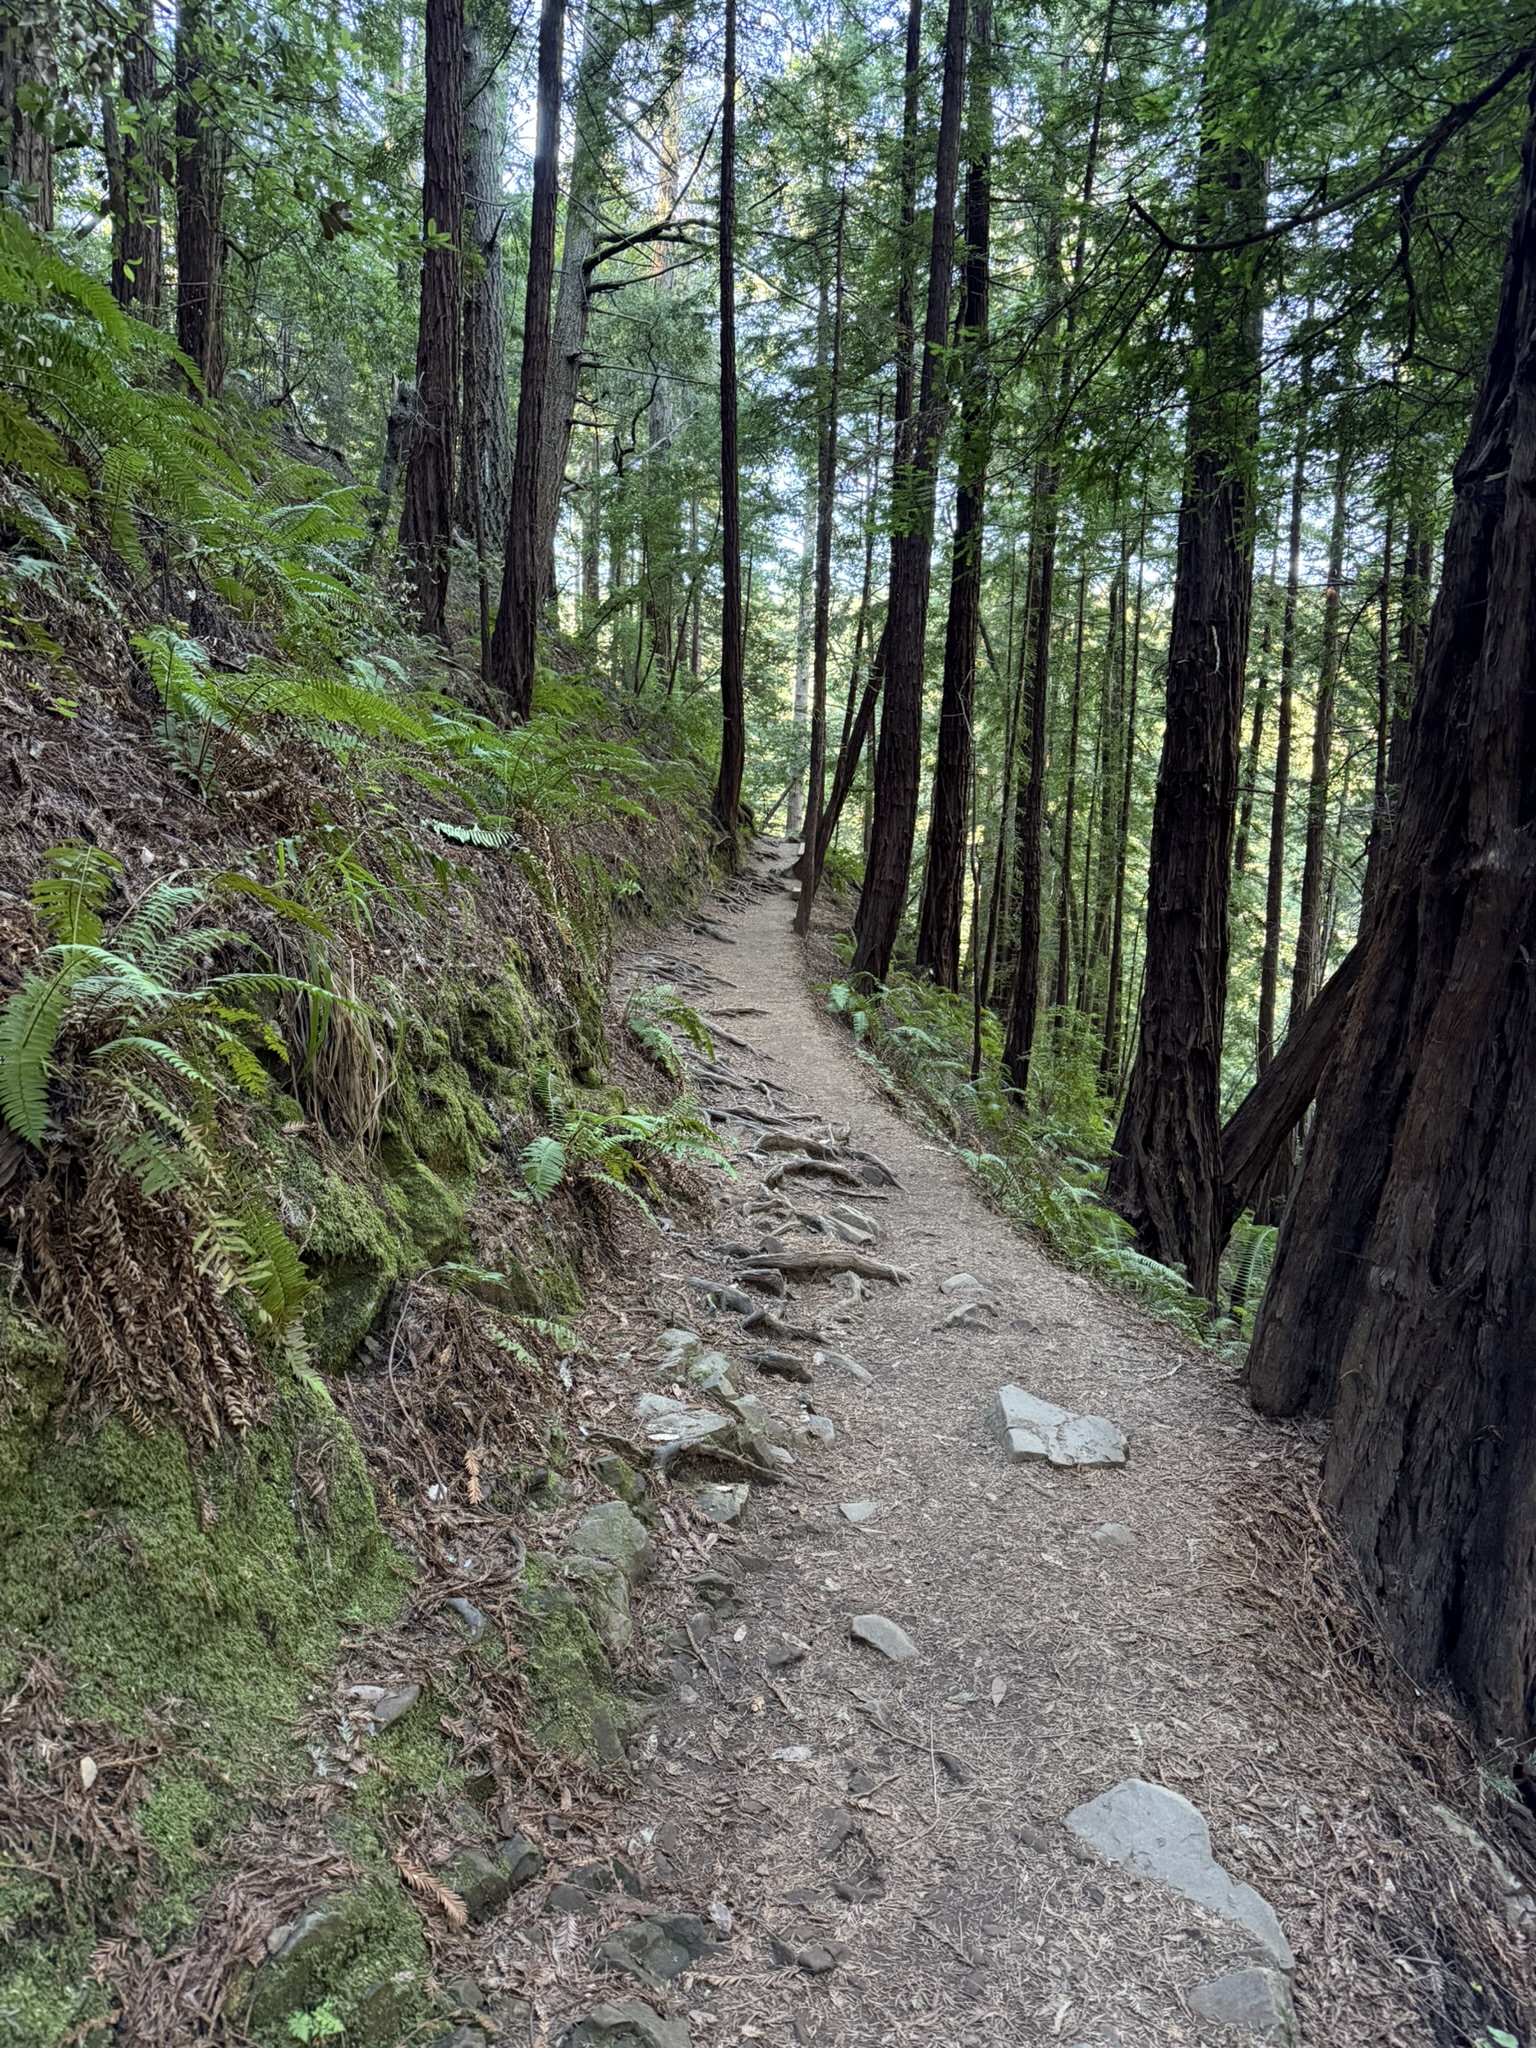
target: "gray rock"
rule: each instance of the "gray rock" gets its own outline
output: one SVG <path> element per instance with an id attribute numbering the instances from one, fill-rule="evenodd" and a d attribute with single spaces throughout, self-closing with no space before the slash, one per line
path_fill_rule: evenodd
<path id="1" fill-rule="evenodd" d="M 635 1407 L 656 1462 L 662 1465 L 681 1453 L 718 1441 L 729 1443 L 735 1429 L 730 1416 L 655 1393 L 644 1393 L 636 1400 Z"/>
<path id="2" fill-rule="evenodd" d="M 1283 2048 L 1297 2048 L 1301 2038 L 1290 1981 L 1280 1970 L 1251 1968 L 1228 1972 L 1190 1992 L 1188 1999 L 1190 2009 L 1203 2019 L 1250 2033 L 1264 2041 L 1281 2044 Z"/>
<path id="3" fill-rule="evenodd" d="M 469 1642 L 476 1642 L 484 1635 L 487 1624 L 485 1615 L 467 1598 L 456 1596 L 445 1601 L 445 1606 L 457 1615 L 464 1625 Z"/>
<path id="4" fill-rule="evenodd" d="M 809 1385 L 814 1377 L 809 1366 L 797 1356 L 771 1347 L 762 1347 L 749 1354 L 750 1362 L 763 1374 Z"/>
<path id="5" fill-rule="evenodd" d="M 592 1914 L 599 1910 L 592 1892 L 581 1886 L 567 1881 L 559 1881 L 550 1886 L 545 1899 L 545 1911 L 554 1914 Z"/>
<path id="6" fill-rule="evenodd" d="M 467 2025 L 454 2026 L 446 2033 L 432 2037 L 427 2048 L 489 2048 L 489 2036 L 480 2028 Z"/>
<path id="7" fill-rule="evenodd" d="M 466 1974 L 454 1978 L 445 1983 L 444 1990 L 447 1997 L 460 2009 L 470 2011 L 483 2011 L 487 2009 L 487 2000 L 482 1987 L 474 1976 Z"/>
<path id="8" fill-rule="evenodd" d="M 726 1312 L 744 1315 L 752 1313 L 756 1306 L 750 1295 L 734 1287 L 704 1278 L 694 1277 L 685 1281 L 688 1287 L 704 1295 L 711 1306 Z"/>
<path id="9" fill-rule="evenodd" d="M 560 1559 L 561 1575 L 587 1588 L 585 1602 L 594 1628 L 604 1648 L 611 1654 L 619 1654 L 633 1642 L 633 1624 L 629 1596 L 629 1583 L 621 1567 L 610 1559 L 578 1554 Z"/>
<path id="10" fill-rule="evenodd" d="M 493 1916 L 507 1900 L 513 1888 L 511 1874 L 501 1859 L 479 1848 L 468 1848 L 461 1851 L 439 1872 L 440 1880 L 463 1901 L 471 1925 L 479 1925 Z"/>
<path id="11" fill-rule="evenodd" d="M 637 1507 L 647 1494 L 648 1486 L 645 1477 L 636 1471 L 620 1453 L 610 1450 L 598 1456 L 593 1462 L 594 1475 L 617 1496 L 632 1508 Z"/>
<path id="12" fill-rule="evenodd" d="M 508 1873 L 511 1891 L 515 1892 L 533 1881 L 542 1874 L 545 1864 L 543 1853 L 531 1839 L 521 1833 L 515 1833 L 497 1841 L 495 1853 L 497 1859 Z"/>
<path id="13" fill-rule="evenodd" d="M 704 1483 L 694 1489 L 691 1497 L 701 1513 L 709 1520 L 719 1525 L 726 1525 L 735 1522 L 743 1512 L 750 1495 L 750 1487 L 747 1482 L 727 1483 Z"/>
<path id="14" fill-rule="evenodd" d="M 753 1394 L 745 1394 L 734 1399 L 728 1404 L 744 1428 L 758 1444 L 786 1445 L 790 1436 L 789 1428 Z"/>
<path id="15" fill-rule="evenodd" d="M 573 2023 L 559 2036 L 559 2048 L 691 2048 L 690 2032 L 684 2021 L 664 2019 L 650 2007 L 635 2000 L 601 2005 Z"/>
<path id="16" fill-rule="evenodd" d="M 827 1447 L 833 1446 L 836 1438 L 835 1426 L 830 1418 L 807 1411 L 794 1431 L 795 1440 L 804 1443 L 819 1443 Z"/>
<path id="17" fill-rule="evenodd" d="M 936 1328 L 940 1330 L 961 1329 L 993 1329 L 996 1312 L 994 1305 L 984 1299 L 958 1305 L 949 1311 Z"/>
<path id="18" fill-rule="evenodd" d="M 1197 1904 L 1247 1930 L 1282 1970 L 1294 1968 L 1294 1957 L 1273 1907 L 1252 1887 L 1235 1881 L 1212 1857 L 1208 1824 L 1195 1806 L 1174 1791 L 1136 1779 L 1127 1779 L 1096 1799 L 1078 1807 L 1066 1818 L 1069 1829 L 1110 1861 L 1171 1888 Z"/>
<path id="19" fill-rule="evenodd" d="M 591 1959 L 593 1968 L 605 1968 L 632 1976 L 657 1988 L 716 1953 L 716 1945 L 705 1922 L 689 1915 L 670 1915 L 640 1919 L 607 1935 L 594 1948 Z"/>
<path id="20" fill-rule="evenodd" d="M 662 1332 L 658 1349 L 666 1362 L 684 1363 L 701 1348 L 702 1341 L 698 1333 L 682 1327 L 670 1327 Z"/>
<path id="21" fill-rule="evenodd" d="M 853 1637 L 875 1649 L 892 1661 L 900 1663 L 916 1661 L 920 1653 L 902 1629 L 883 1615 L 871 1613 L 852 1617 L 849 1627 Z"/>
<path id="22" fill-rule="evenodd" d="M 1055 1466 L 1093 1468 L 1125 1464 L 1129 1445 L 1124 1433 L 1104 1418 L 1079 1415 L 1009 1385 L 1001 1389 L 994 1405 L 994 1422 L 1014 1462 L 1045 1461 Z"/>
<path id="23" fill-rule="evenodd" d="M 348 1926 L 348 1916 L 341 1907 L 321 1906 L 309 1908 L 293 1921 L 279 1925 L 267 1938 L 268 1953 L 278 1960 L 286 1961 L 322 1951 Z"/>
<path id="24" fill-rule="evenodd" d="M 830 1364 L 845 1372 L 862 1384 L 868 1385 L 873 1383 L 873 1375 L 862 1365 L 846 1355 L 836 1351 L 818 1350 L 812 1355 L 816 1365 Z"/>
<path id="25" fill-rule="evenodd" d="M 866 1523 L 875 1517 L 879 1511 L 879 1504 L 867 1500 L 841 1504 L 840 1511 L 849 1522 L 856 1525 Z"/>
<path id="26" fill-rule="evenodd" d="M 940 1292 L 947 1294 L 955 1294 L 963 1292 L 980 1292 L 983 1284 L 968 1272 L 962 1272 L 951 1276 L 940 1284 Z"/>
<path id="27" fill-rule="evenodd" d="M 829 1206 L 826 1212 L 828 1216 L 853 1228 L 867 1233 L 872 1240 L 878 1239 L 879 1229 L 875 1219 L 846 1202 L 840 1202 Z"/>
<path id="28" fill-rule="evenodd" d="M 405 1716 L 417 1703 L 421 1695 L 422 1686 L 413 1683 L 385 1694 L 370 1706 L 369 1713 L 375 1732 L 381 1732 Z"/>
<path id="29" fill-rule="evenodd" d="M 1118 1523 L 1104 1523 L 1092 1531 L 1092 1539 L 1103 1548 L 1117 1548 L 1130 1549 L 1136 1546 L 1136 1538 L 1130 1529 Z"/>
<path id="30" fill-rule="evenodd" d="M 647 1530 L 623 1501 L 616 1500 L 595 1505 L 583 1515 L 570 1534 L 567 1547 L 572 1553 L 608 1562 L 616 1566 L 630 1583 L 638 1581 L 653 1560 L 654 1552 Z"/>

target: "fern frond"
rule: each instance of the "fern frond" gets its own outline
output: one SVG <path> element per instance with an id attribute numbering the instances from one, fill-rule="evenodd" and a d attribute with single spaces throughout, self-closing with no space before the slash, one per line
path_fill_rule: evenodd
<path id="1" fill-rule="evenodd" d="M 28 896 L 55 940 L 64 945 L 99 943 L 103 929 L 100 913 L 122 868 L 122 862 L 109 851 L 81 842 L 65 842 L 44 853 L 44 872 L 34 879 Z"/>
<path id="2" fill-rule="evenodd" d="M 541 1135 L 532 1140 L 521 1153 L 521 1165 L 524 1183 L 535 1202 L 541 1202 L 554 1192 L 564 1175 L 567 1162 L 566 1147 L 561 1141 L 548 1135 Z"/>
<path id="3" fill-rule="evenodd" d="M 0 1111 L 10 1129 L 35 1147 L 41 1144 L 47 1117 L 47 1095 L 59 1029 L 81 971 L 68 961 L 51 975 L 30 972 L 0 1010 Z"/>

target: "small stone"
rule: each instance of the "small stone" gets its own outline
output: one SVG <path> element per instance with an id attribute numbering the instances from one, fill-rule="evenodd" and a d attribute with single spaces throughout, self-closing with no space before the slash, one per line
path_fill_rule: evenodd
<path id="1" fill-rule="evenodd" d="M 917 1660 L 920 1653 L 902 1629 L 883 1615 L 872 1613 L 854 1616 L 850 1622 L 850 1632 L 855 1639 L 869 1645 L 894 1662 L 903 1663 Z"/>
<path id="2" fill-rule="evenodd" d="M 600 1503 L 585 1513 L 570 1534 L 566 1549 L 575 1554 L 598 1559 L 616 1565 L 630 1583 L 636 1582 L 648 1568 L 655 1554 L 647 1530 L 622 1500 Z"/>
<path id="3" fill-rule="evenodd" d="M 585 1915 L 594 1913 L 599 1910 L 592 1894 L 582 1886 L 566 1881 L 560 1881 L 551 1885 L 546 1895 L 545 1905 L 547 1911 L 553 1914 L 568 1914 Z"/>
<path id="4" fill-rule="evenodd" d="M 725 1483 L 704 1483 L 694 1489 L 691 1497 L 699 1510 L 708 1520 L 722 1526 L 735 1522 L 743 1512 L 750 1496 L 750 1486 L 747 1482 Z"/>
<path id="5" fill-rule="evenodd" d="M 872 1240 L 877 1239 L 879 1234 L 878 1226 L 875 1220 L 849 1203 L 840 1202 L 829 1206 L 826 1213 L 832 1218 L 853 1228 L 867 1233 Z"/>
<path id="6" fill-rule="evenodd" d="M 1209 1827 L 1199 1810 L 1176 1792 L 1138 1779 L 1128 1779 L 1067 1815 L 1067 1827 L 1105 1858 L 1149 1879 L 1162 1883 L 1210 1911 L 1246 1929 L 1283 1971 L 1294 1968 L 1294 1956 L 1273 1908 L 1253 1887 L 1234 1881 L 1212 1856 Z"/>
<path id="7" fill-rule="evenodd" d="M 481 2028 L 460 2024 L 442 2035 L 433 2036 L 427 2048 L 489 2048 L 488 2036 Z"/>
<path id="8" fill-rule="evenodd" d="M 968 1272 L 961 1272 L 950 1277 L 940 1284 L 940 1292 L 947 1294 L 956 1294 L 962 1292 L 979 1292 L 983 1284 Z"/>
<path id="9" fill-rule="evenodd" d="M 635 1410 L 642 1423 L 656 1464 L 664 1464 L 681 1453 L 698 1448 L 716 1439 L 730 1439 L 734 1426 L 729 1416 L 655 1393 L 645 1393 L 636 1399 Z"/>
<path id="10" fill-rule="evenodd" d="M 879 1505 L 871 1500 L 842 1503 L 839 1511 L 851 1523 L 857 1525 L 867 1523 L 879 1513 Z"/>
<path id="11" fill-rule="evenodd" d="M 830 1947 L 822 1944 L 813 1944 L 800 1949 L 795 1956 L 796 1965 L 810 1975 L 821 1975 L 829 1973 L 835 1968 L 838 1959 Z"/>
<path id="12" fill-rule="evenodd" d="M 566 2028 L 559 2038 L 559 2048 L 690 2048 L 690 2032 L 684 2021 L 661 2018 L 652 2008 L 637 2001 L 623 2001 L 598 2006 Z"/>
<path id="13" fill-rule="evenodd" d="M 797 1441 L 806 1443 L 817 1442 L 830 1448 L 835 1442 L 835 1426 L 830 1418 L 815 1413 L 807 1412 L 794 1432 Z"/>
<path id="14" fill-rule="evenodd" d="M 421 1685 L 413 1683 L 385 1695 L 372 1704 L 369 1713 L 375 1732 L 380 1732 L 405 1716 L 417 1703 L 421 1695 Z"/>
<path id="15" fill-rule="evenodd" d="M 750 1362 L 763 1374 L 809 1385 L 813 1378 L 812 1372 L 802 1359 L 792 1354 L 769 1347 L 763 1347 L 749 1354 Z"/>
<path id="16" fill-rule="evenodd" d="M 645 1477 L 634 1470 L 626 1459 L 616 1451 L 610 1450 L 599 1455 L 593 1462 L 593 1471 L 598 1480 L 620 1499 L 632 1508 L 637 1507 L 646 1496 L 648 1487 Z"/>
<path id="17" fill-rule="evenodd" d="M 543 1853 L 531 1839 L 520 1833 L 514 1833 L 496 1842 L 496 1857 L 508 1874 L 511 1891 L 520 1890 L 542 1874 L 545 1863 Z"/>
<path id="18" fill-rule="evenodd" d="M 1130 1549 L 1136 1546 L 1136 1538 L 1130 1529 L 1118 1523 L 1104 1523 L 1092 1531 L 1092 1539 L 1102 1547 Z"/>
<path id="19" fill-rule="evenodd" d="M 764 1654 L 764 1665 L 770 1672 L 789 1668 L 803 1661 L 807 1653 L 805 1648 L 789 1644 L 771 1646 Z"/>
<path id="20" fill-rule="evenodd" d="M 446 1607 L 458 1616 L 464 1625 L 468 1641 L 472 1643 L 477 1641 L 484 1635 L 487 1624 L 485 1615 L 467 1598 L 456 1596 L 445 1601 Z"/>
<path id="21" fill-rule="evenodd" d="M 704 1295 L 710 1306 L 722 1311 L 742 1315 L 750 1314 L 756 1306 L 751 1297 L 739 1289 L 704 1278 L 692 1277 L 685 1282 L 688 1287 Z"/>
<path id="22" fill-rule="evenodd" d="M 484 2011 L 488 2002 L 481 1986 L 475 1977 L 466 1974 L 454 1978 L 445 1984 L 444 1989 L 447 1996 L 457 2008 L 472 2011 Z"/>
<path id="23" fill-rule="evenodd" d="M 734 1599 L 737 1589 L 734 1581 L 716 1571 L 706 1571 L 699 1574 L 692 1582 L 692 1588 L 697 1597 L 708 1606 L 718 1611 L 725 1610 Z"/>
<path id="24" fill-rule="evenodd" d="M 629 1974 L 652 1986 L 661 1986 L 716 1953 L 711 1930 L 700 1920 L 690 1915 L 671 1915 L 640 1919 L 612 1932 L 596 1945 L 591 1958 L 592 1966 Z"/>
<path id="25" fill-rule="evenodd" d="M 440 1880 L 463 1901 L 471 1925 L 479 1925 L 493 1916 L 507 1900 L 513 1888 L 510 1873 L 500 1859 L 479 1848 L 465 1848 L 439 1872 Z"/>
<path id="26" fill-rule="evenodd" d="M 592 1863 L 576 1867 L 570 1872 L 568 1881 L 579 1886 L 590 1894 L 595 1895 L 612 1892 L 616 1889 L 616 1879 L 611 1865 L 603 1863 Z"/>
<path id="27" fill-rule="evenodd" d="M 836 1351 L 817 1350 L 813 1355 L 815 1365 L 830 1364 L 845 1372 L 862 1384 L 868 1385 L 873 1383 L 873 1375 L 861 1364 L 846 1355 Z"/>
<path id="28" fill-rule="evenodd" d="M 950 1310 L 936 1327 L 940 1330 L 961 1328 L 968 1329 L 992 1329 L 996 1310 L 989 1301 L 979 1300 L 960 1305 Z"/>
<path id="29" fill-rule="evenodd" d="M 792 1764 L 805 1764 L 812 1760 L 813 1752 L 807 1745 L 793 1745 L 770 1752 L 770 1760 Z"/>
<path id="30" fill-rule="evenodd" d="M 993 1419 L 1013 1462 L 1044 1461 L 1061 1468 L 1095 1468 L 1125 1464 L 1129 1445 L 1125 1434 L 1105 1418 L 1079 1415 L 1010 1385 L 1001 1389 L 994 1404 Z"/>
<path id="31" fill-rule="evenodd" d="M 685 1363 L 688 1358 L 701 1349 L 702 1341 L 698 1333 L 682 1327 L 672 1327 L 663 1331 L 659 1343 L 659 1350 L 665 1362 L 677 1365 Z"/>
<path id="32" fill-rule="evenodd" d="M 1187 1999 L 1191 2009 L 1202 2018 L 1255 2035 L 1261 2040 L 1293 2048 L 1301 2039 L 1291 1986 L 1286 1976 L 1277 1969 L 1251 1968 L 1231 1971 L 1191 1991 Z"/>

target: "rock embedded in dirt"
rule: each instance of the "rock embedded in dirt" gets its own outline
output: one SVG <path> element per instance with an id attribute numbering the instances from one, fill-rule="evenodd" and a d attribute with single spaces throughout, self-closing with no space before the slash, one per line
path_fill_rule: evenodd
<path id="1" fill-rule="evenodd" d="M 445 1600 L 445 1607 L 456 1615 L 464 1625 L 467 1639 L 471 1643 L 476 1642 L 484 1635 L 487 1624 L 485 1614 L 465 1597 L 456 1596 Z"/>
<path id="2" fill-rule="evenodd" d="M 581 1886 L 568 1881 L 560 1881 L 551 1885 L 546 1895 L 545 1910 L 552 1914 L 592 1914 L 599 1910 L 593 1894 Z"/>
<path id="3" fill-rule="evenodd" d="M 1091 1532 L 1092 1540 L 1105 1549 L 1130 1549 L 1135 1547 L 1136 1539 L 1133 1532 L 1125 1526 L 1117 1523 L 1101 1524 Z"/>
<path id="4" fill-rule="evenodd" d="M 717 1953 L 710 1926 L 692 1915 L 668 1915 L 640 1919 L 605 1936 L 592 1950 L 591 1967 L 616 1971 L 658 1988 Z"/>
<path id="5" fill-rule="evenodd" d="M 622 2001 L 598 2006 L 566 2028 L 560 2036 L 558 2048 L 691 2048 L 690 2031 L 684 2022 L 659 2016 L 652 2008 L 637 2001 Z"/>
<path id="6" fill-rule="evenodd" d="M 955 1307 L 950 1310 L 935 1328 L 940 1331 L 955 1329 L 992 1329 L 997 1311 L 990 1301 L 978 1300 Z"/>
<path id="7" fill-rule="evenodd" d="M 902 1663 L 917 1661 L 920 1653 L 902 1628 L 878 1612 L 853 1616 L 848 1627 L 853 1637 L 878 1651 L 893 1662 Z"/>
<path id="8" fill-rule="evenodd" d="M 868 1385 L 873 1384 L 873 1375 L 861 1364 L 844 1354 L 836 1351 L 817 1350 L 813 1355 L 813 1362 L 818 1365 L 830 1364 L 845 1372 L 862 1384 Z"/>
<path id="9" fill-rule="evenodd" d="M 805 1443 L 818 1443 L 830 1448 L 835 1442 L 836 1433 L 834 1424 L 830 1418 L 808 1411 L 794 1431 L 795 1440 Z"/>
<path id="10" fill-rule="evenodd" d="M 983 1284 L 968 1272 L 962 1272 L 951 1276 L 940 1283 L 940 1292 L 947 1294 L 954 1294 L 962 1292 L 980 1292 Z"/>
<path id="11" fill-rule="evenodd" d="M 1247 1930 L 1283 1971 L 1294 1968 L 1294 1956 L 1273 1907 L 1252 1886 L 1234 1881 L 1212 1855 L 1209 1826 L 1195 1805 L 1171 1790 L 1132 1777 L 1067 1815 L 1067 1828 L 1107 1859 L 1141 1876 L 1163 1883 L 1202 1907 Z"/>
<path id="12" fill-rule="evenodd" d="M 567 1548 L 572 1554 L 591 1558 L 614 1565 L 631 1584 L 638 1582 L 654 1560 L 654 1548 L 646 1528 L 623 1501 L 617 1500 L 602 1503 L 588 1510 L 576 1524 L 567 1541 Z"/>
<path id="13" fill-rule="evenodd" d="M 879 1505 L 875 1502 L 866 1500 L 841 1504 L 840 1511 L 849 1522 L 856 1525 L 867 1523 L 879 1513 Z"/>
<path id="14" fill-rule="evenodd" d="M 1231 1971 L 1192 1990 L 1187 1997 L 1190 2009 L 1202 2018 L 1235 2029 L 1284 2048 L 1297 2048 L 1301 2037 L 1290 1981 L 1280 1970 L 1251 1968 Z"/>
<path id="15" fill-rule="evenodd" d="M 638 1507 L 648 1494 L 648 1485 L 644 1475 L 636 1471 L 618 1451 L 609 1450 L 600 1454 L 593 1462 L 593 1474 L 614 1494 L 632 1508 Z"/>
<path id="16" fill-rule="evenodd" d="M 620 1654 L 633 1642 L 633 1623 L 629 1595 L 629 1583 L 621 1567 L 608 1559 L 577 1553 L 560 1558 L 560 1568 L 563 1578 L 575 1581 L 586 1588 L 585 1602 L 594 1628 L 604 1648 L 611 1654 Z"/>
<path id="17" fill-rule="evenodd" d="M 634 1409 L 642 1422 L 656 1462 L 661 1465 L 682 1453 L 719 1440 L 729 1443 L 734 1433 L 734 1424 L 729 1416 L 655 1393 L 645 1393 L 638 1397 Z"/>
<path id="18" fill-rule="evenodd" d="M 545 1858 L 539 1847 L 528 1837 L 520 1833 L 512 1833 L 496 1842 L 495 1856 L 509 1876 L 511 1891 L 516 1892 L 540 1876 L 545 1868 Z"/>
<path id="19" fill-rule="evenodd" d="M 465 1848 L 438 1872 L 439 1880 L 462 1900 L 471 1925 L 478 1926 L 493 1916 L 509 1898 L 513 1889 L 511 1874 L 501 1859 L 480 1848 Z"/>
<path id="20" fill-rule="evenodd" d="M 724 1312 L 745 1315 L 751 1313 L 756 1306 L 750 1295 L 735 1287 L 702 1277 L 690 1277 L 684 1283 L 691 1289 L 702 1294 L 710 1306 Z"/>
<path id="21" fill-rule="evenodd" d="M 812 1384 L 813 1376 L 810 1367 L 801 1359 L 792 1354 L 769 1347 L 762 1347 L 749 1354 L 749 1361 L 763 1374 L 803 1384 Z"/>
<path id="22" fill-rule="evenodd" d="M 696 1507 L 708 1520 L 722 1526 L 735 1522 L 743 1512 L 750 1496 L 750 1485 L 746 1482 L 727 1483 L 707 1482 L 693 1489 L 691 1497 Z"/>
<path id="23" fill-rule="evenodd" d="M 1076 1414 L 1010 1385 L 999 1390 L 992 1417 L 1013 1462 L 1043 1461 L 1060 1468 L 1096 1468 L 1125 1464 L 1129 1445 L 1124 1433 L 1104 1418 Z"/>
<path id="24" fill-rule="evenodd" d="M 381 1732 L 401 1719 L 414 1708 L 420 1698 L 422 1689 L 419 1684 L 413 1683 L 393 1690 L 384 1692 L 366 1704 L 365 1711 L 375 1733 Z"/>

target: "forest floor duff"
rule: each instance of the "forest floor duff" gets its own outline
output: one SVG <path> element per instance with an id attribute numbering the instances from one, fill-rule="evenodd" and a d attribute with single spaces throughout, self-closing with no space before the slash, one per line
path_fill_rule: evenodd
<path id="1" fill-rule="evenodd" d="M 805 947 L 793 936 L 783 848 L 761 844 L 749 885 L 625 972 L 680 984 L 723 1038 L 707 1106 L 742 1149 L 735 1178 L 713 1174 L 719 1210 L 605 1303 L 626 1325 L 592 1333 L 643 1363 L 649 1324 L 683 1324 L 732 1358 L 734 1382 L 798 1423 L 803 1408 L 835 1425 L 834 1444 L 797 1446 L 787 1484 L 755 1487 L 743 1520 L 706 1547 L 714 1581 L 672 1663 L 673 1688 L 642 1762 L 633 1829 L 659 1894 L 729 1907 L 735 1932 L 670 2002 L 698 2043 L 1106 2044 L 1254 2041 L 1200 2017 L 1189 1997 L 1224 1973 L 1270 1966 L 1243 1928 L 1101 1858 L 1064 1825 L 1072 1810 L 1130 1778 L 1171 1788 L 1200 1809 L 1219 1865 L 1272 1903 L 1295 1955 L 1294 1998 L 1304 2040 L 1329 2047 L 1467 2041 L 1529 2009 L 1530 1967 L 1507 1868 L 1445 1819 L 1442 1800 L 1499 1839 L 1453 1710 L 1397 1682 L 1344 1601 L 1332 1548 L 1309 1503 L 1316 1455 L 1302 1434 L 1258 1420 L 1231 1371 L 1093 1282 L 1060 1269 L 985 1204 L 962 1162 L 900 1115 L 810 984 L 830 967 L 825 914 Z M 889 1168 L 899 1186 L 793 1193 L 807 1212 L 847 1201 L 879 1225 L 870 1255 L 911 1275 L 902 1283 L 793 1280 L 779 1312 L 867 1370 L 821 1361 L 809 1386 L 761 1376 L 737 1315 L 711 1312 L 689 1278 L 728 1280 L 771 1223 L 759 1181 L 783 1154 L 744 1156 L 762 1130 L 832 1128 Z M 1129 1437 L 1128 1463 L 1099 1471 L 1009 1463 L 988 1414 L 1005 1384 L 1117 1424 Z M 898 1664 L 850 1637 L 850 1619 L 873 1611 L 899 1625 L 919 1654 Z M 967 1273 L 994 1309 L 946 1327 L 971 1290 L 943 1288 Z M 782 1127 L 720 1117 L 729 1104 L 808 1120 Z M 779 1233 L 798 1250 L 837 1240 Z"/>

